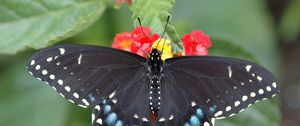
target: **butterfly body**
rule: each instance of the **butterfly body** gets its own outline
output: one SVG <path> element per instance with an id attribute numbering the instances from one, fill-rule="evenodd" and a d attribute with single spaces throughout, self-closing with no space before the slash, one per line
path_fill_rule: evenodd
<path id="1" fill-rule="evenodd" d="M 161 53 L 156 49 L 152 49 L 150 53 L 149 54 L 147 67 L 148 69 L 148 76 L 150 83 L 149 99 L 150 109 L 153 115 L 157 116 L 159 110 L 161 95 L 160 97 L 161 91 L 160 92 L 161 83 L 161 79 L 163 75 L 163 62 L 161 59 Z"/>
<path id="2" fill-rule="evenodd" d="M 61 46 L 56 46 L 44 49 L 32 56 L 27 64 L 27 68 L 31 74 L 40 80 L 45 82 L 66 99 L 73 103 L 85 108 L 89 106 L 93 107 L 92 120 L 93 126 L 112 126 L 133 125 L 148 126 L 152 125 L 150 113 L 154 114 L 157 120 L 153 125 L 160 126 L 212 126 L 215 119 L 229 117 L 240 112 L 258 101 L 273 97 L 279 92 L 278 81 L 268 70 L 259 65 L 244 60 L 224 57 L 206 56 L 186 56 L 167 59 L 163 61 L 161 59 L 161 53 L 155 49 L 151 50 L 147 58 L 125 51 L 99 46 L 73 45 L 65 45 Z"/>

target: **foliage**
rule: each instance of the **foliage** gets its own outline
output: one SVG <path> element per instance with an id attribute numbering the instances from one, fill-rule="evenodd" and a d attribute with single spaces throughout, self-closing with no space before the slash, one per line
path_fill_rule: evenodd
<path id="1" fill-rule="evenodd" d="M 3 31 L 0 35 L 0 53 L 4 53 L 13 54 L 20 50 L 24 50 L 25 47 L 29 47 L 38 49 L 62 40 L 71 36 L 78 33 L 93 23 L 102 13 L 104 9 L 104 6 L 100 0 L 67 0 L 63 2 L 60 0 L 53 0 L 49 1 L 45 0 L 34 0 L 30 1 L 16 0 L 5 0 L 1 2 L 1 6 L 0 15 L 5 15 L 0 17 L 0 31 Z"/>
<path id="2" fill-rule="evenodd" d="M 28 57 L 34 53 L 38 49 L 49 46 L 56 43 L 70 43 L 74 41 L 81 44 L 106 45 L 110 45 L 113 40 L 113 36 L 117 33 L 133 29 L 131 24 L 138 25 L 136 18 L 140 17 L 143 25 L 151 27 L 155 33 L 162 34 L 167 17 L 171 14 L 171 21 L 167 28 L 167 37 L 172 40 L 174 52 L 179 52 L 183 49 L 181 43 L 180 37 L 185 33 L 189 33 L 195 29 L 201 29 L 212 38 L 213 43 L 209 52 L 212 55 L 219 55 L 233 57 L 237 57 L 254 61 L 267 67 L 278 74 L 279 64 L 274 30 L 275 28 L 269 14 L 266 9 L 266 5 L 260 0 L 229 0 L 225 1 L 217 0 L 187 0 L 183 1 L 167 0 L 163 1 L 157 0 L 134 0 L 131 5 L 122 5 L 120 9 L 113 9 L 109 1 L 97 0 L 2 0 L 0 6 L 0 81 L 0 125 L 11 126 L 21 125 L 26 126 L 85 126 L 90 125 L 90 109 L 83 109 L 72 104 L 62 98 L 53 90 L 32 77 L 25 71 L 25 63 Z M 257 104 L 238 115 L 228 119 L 217 120 L 217 126 L 246 126 L 250 125 L 277 126 L 279 121 L 279 115 L 277 99 L 266 101 Z M 286 16 L 288 21 L 291 16 Z M 30 49 L 25 50 L 28 46 Z"/>

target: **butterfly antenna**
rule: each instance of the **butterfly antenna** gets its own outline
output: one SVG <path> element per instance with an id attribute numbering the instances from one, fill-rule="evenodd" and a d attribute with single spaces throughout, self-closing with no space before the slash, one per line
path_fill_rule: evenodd
<path id="1" fill-rule="evenodd" d="M 161 40 L 164 36 L 167 28 L 167 26 L 169 22 L 170 16 L 167 17 L 167 22 L 166 22 L 164 30 L 162 36 L 159 40 L 156 46 L 156 50 Z"/>
<path id="2" fill-rule="evenodd" d="M 141 30 L 144 36 L 146 37 L 146 35 L 143 30 L 142 24 L 140 18 L 138 16 L 137 20 L 138 19 L 139 24 L 141 28 Z M 147 54 L 140 46 L 141 51 L 143 52 L 146 57 L 147 55 Z"/>
<path id="3" fill-rule="evenodd" d="M 141 28 L 141 30 L 144 36 L 146 36 L 143 30 L 141 21 L 139 17 L 137 18 L 139 23 L 139 24 Z"/>

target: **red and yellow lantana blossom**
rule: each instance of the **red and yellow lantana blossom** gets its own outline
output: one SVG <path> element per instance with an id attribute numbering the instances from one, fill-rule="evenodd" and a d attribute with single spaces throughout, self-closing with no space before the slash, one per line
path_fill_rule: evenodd
<path id="1" fill-rule="evenodd" d="M 167 39 L 160 38 L 160 37 L 157 33 L 151 34 L 151 29 L 147 27 L 143 27 L 138 26 L 130 33 L 131 32 L 126 32 L 120 33 L 115 36 L 114 41 L 112 45 L 113 48 L 124 50 L 140 55 L 147 58 L 147 54 L 151 51 L 152 48 L 156 48 L 161 51 L 163 50 L 162 59 L 165 60 L 165 59 L 174 57 L 174 54 L 172 52 L 171 41 Z M 211 42 L 209 36 L 203 33 L 202 31 L 198 30 L 193 30 L 190 34 L 186 34 L 181 38 L 184 49 L 183 55 L 191 56 L 204 55 L 208 55 L 208 49 L 211 45 Z"/>

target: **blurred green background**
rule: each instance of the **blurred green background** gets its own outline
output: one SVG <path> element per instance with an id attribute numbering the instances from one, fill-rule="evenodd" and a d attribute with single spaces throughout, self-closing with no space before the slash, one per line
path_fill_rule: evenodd
<path id="1" fill-rule="evenodd" d="M 134 0 L 129 6 L 126 2 L 121 6 L 116 8 L 115 1 L 102 0 L 0 0 L 0 126 L 91 126 L 91 109 L 80 108 L 64 99 L 48 86 L 32 77 L 25 69 L 26 60 L 39 49 L 55 44 L 70 44 L 74 43 L 110 46 L 116 33 L 130 31 L 137 25 L 135 18 L 140 17 L 144 25 L 152 27 L 154 32 L 161 33 L 167 15 L 172 15 L 171 20 L 173 24 L 168 30 L 167 35 L 174 41 L 178 40 L 178 36 L 182 36 L 194 29 L 200 29 L 210 36 L 213 42 L 213 46 L 209 51 L 209 55 L 217 55 L 242 58 L 258 63 L 268 68 L 282 81 L 281 85 L 282 89 L 279 97 L 257 103 L 241 113 L 233 117 L 216 121 L 216 126 L 300 126 L 300 97 L 299 74 L 300 63 L 299 59 L 300 49 L 299 43 L 300 15 L 300 0 L 242 0 L 163 0 Z"/>

